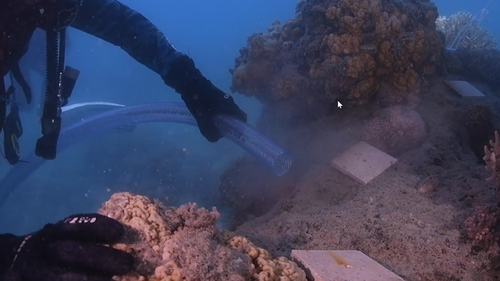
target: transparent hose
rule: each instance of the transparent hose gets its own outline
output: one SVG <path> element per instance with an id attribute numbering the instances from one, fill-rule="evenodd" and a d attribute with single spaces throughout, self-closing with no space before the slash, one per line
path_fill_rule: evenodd
<path id="1" fill-rule="evenodd" d="M 169 122 L 186 124 L 196 126 L 195 120 L 183 103 L 153 103 L 121 107 L 101 113 L 63 128 L 60 135 L 57 151 L 59 153 L 77 142 L 87 137 L 115 129 L 142 123 L 161 122 Z M 216 116 L 216 124 L 222 135 L 241 147 L 264 164 L 277 175 L 281 176 L 290 169 L 293 159 L 291 155 L 268 138 L 264 136 L 251 126 L 234 118 L 227 116 Z M 27 177 L 47 160 L 35 156 L 33 152 L 23 159 L 30 163 L 19 163 L 10 170 L 0 182 L 0 206 L 4 203 L 11 191 L 24 181 Z"/>

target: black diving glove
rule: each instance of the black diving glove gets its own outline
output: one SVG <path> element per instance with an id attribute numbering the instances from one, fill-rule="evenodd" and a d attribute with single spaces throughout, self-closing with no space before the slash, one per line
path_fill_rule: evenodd
<path id="1" fill-rule="evenodd" d="M 116 220 L 97 214 L 84 214 L 71 216 L 54 224 L 47 224 L 40 230 L 30 235 L 20 237 L 8 234 L 0 235 L 0 280 L 5 281 L 77 281 L 81 280 L 92 281 L 111 281 L 114 275 L 124 275 L 132 270 L 134 262 L 133 256 L 125 252 L 102 245 L 113 243 L 121 239 L 125 231 L 124 226 Z"/>
<path id="2" fill-rule="evenodd" d="M 173 60 L 169 65 L 170 69 L 164 80 L 167 85 L 175 89 L 181 96 L 187 107 L 196 120 L 201 133 L 209 142 L 217 142 L 222 136 L 216 127 L 214 120 L 215 115 L 228 115 L 244 122 L 247 122 L 247 116 L 234 102 L 232 97 L 213 85 L 210 80 L 206 79 L 196 67 L 192 59 L 183 54 Z"/>

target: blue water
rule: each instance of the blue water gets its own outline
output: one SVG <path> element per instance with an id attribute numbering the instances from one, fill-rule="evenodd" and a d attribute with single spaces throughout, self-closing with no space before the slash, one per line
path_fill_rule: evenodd
<path id="1" fill-rule="evenodd" d="M 113 175 L 106 177 L 106 173 L 113 173 L 114 169 L 131 172 L 143 169 L 160 154 L 175 155 L 181 162 L 175 179 L 180 184 L 163 194 L 178 203 L 196 200 L 202 205 L 210 206 L 216 203 L 217 181 L 225 166 L 242 153 L 241 149 L 224 140 L 210 145 L 195 128 L 179 125 L 143 125 L 132 133 L 117 133 L 91 139 L 72 148 L 31 176 L 12 196 L 0 210 L 0 232 L 24 233 L 35 230 L 48 222 L 54 221 L 73 213 L 95 211 L 109 196 L 111 192 L 121 190 L 112 180 Z M 297 0 L 269 0 L 265 1 L 245 0 L 233 1 L 221 0 L 203 1 L 195 0 L 175 1 L 153 0 L 144 1 L 125 0 L 121 1 L 142 13 L 163 31 L 177 49 L 190 55 L 207 78 L 227 93 L 232 79 L 228 69 L 233 67 L 240 48 L 246 46 L 247 37 L 255 32 L 266 32 L 273 21 L 279 20 L 283 23 L 294 17 Z M 159 76 L 129 57 L 124 51 L 103 41 L 74 29 L 70 29 L 66 63 L 82 71 L 70 102 L 104 101 L 128 104 L 161 101 L 180 101 L 179 96 L 162 82 Z M 464 10 L 475 14 L 486 5 L 487 1 L 453 0 L 437 0 L 437 4 L 441 15 L 448 15 Z M 40 129 L 34 112 L 25 112 L 22 116 L 26 132 L 21 141 L 22 151 L 32 150 Z M 249 116 L 249 123 L 254 124 L 259 115 L 261 106 L 255 99 L 234 94 L 235 101 Z M 500 38 L 500 28 L 495 20 L 500 13 L 500 3 L 493 3 L 489 8 L 489 14 L 481 23 L 496 36 Z M 30 80 L 36 94 L 41 91 L 42 77 L 33 72 Z M 0 161 L 0 175 L 7 172 L 8 167 L 5 161 Z M 134 184 L 130 178 L 122 177 L 120 181 Z"/>

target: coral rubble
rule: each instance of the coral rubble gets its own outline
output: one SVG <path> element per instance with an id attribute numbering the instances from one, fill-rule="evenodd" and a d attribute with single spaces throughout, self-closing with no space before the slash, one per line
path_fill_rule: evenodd
<path id="1" fill-rule="evenodd" d="M 112 195 L 110 200 L 104 203 L 98 212 L 118 220 L 129 227 L 126 241 L 111 246 L 132 253 L 136 258 L 136 274 L 118 278 L 122 280 L 178 281 L 217 280 L 240 281 L 248 280 L 269 281 L 306 281 L 305 272 L 293 262 L 283 257 L 273 259 L 268 251 L 256 246 L 245 238 L 225 230 L 216 229 L 215 223 L 219 216 L 218 212 L 214 209 L 210 211 L 203 208 L 198 208 L 194 203 L 183 205 L 177 208 L 164 206 L 159 203 L 151 202 L 147 197 L 125 193 L 117 193 Z"/>
<path id="2" fill-rule="evenodd" d="M 283 25 L 278 22 L 273 23 L 267 34 L 257 33 L 250 36 L 246 47 L 240 50 L 240 56 L 236 59 L 234 69 L 229 70 L 232 74 L 232 91 L 251 96 L 256 96 L 261 102 L 275 109 L 278 115 L 290 117 L 314 114 L 321 114 L 340 99 L 347 105 L 361 105 L 369 103 L 373 98 L 381 98 L 385 104 L 404 103 L 413 104 L 418 103 L 419 92 L 424 84 L 423 76 L 434 73 L 439 62 L 443 45 L 435 25 L 438 15 L 436 6 L 428 1 L 420 0 L 413 1 L 405 0 L 309 0 L 298 3 L 295 18 L 289 20 Z M 383 98 L 378 95 L 382 86 L 390 89 Z"/>

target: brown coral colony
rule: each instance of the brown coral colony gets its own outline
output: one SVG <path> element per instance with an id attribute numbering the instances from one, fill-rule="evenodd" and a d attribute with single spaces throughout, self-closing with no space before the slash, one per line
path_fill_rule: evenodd
<path id="1" fill-rule="evenodd" d="M 254 34 L 248 38 L 248 45 L 241 50 L 232 73 L 232 90 L 249 96 L 255 96 L 265 104 L 278 107 L 277 102 L 293 104 L 294 112 L 282 112 L 282 114 L 305 114 L 316 111 L 340 99 L 348 105 L 362 105 L 368 103 L 374 97 L 384 99 L 386 103 L 391 104 L 398 102 L 414 103 L 418 101 L 419 90 L 424 84 L 423 76 L 434 73 L 439 60 L 442 45 L 434 23 L 438 15 L 436 5 L 425 1 L 402 1 L 358 0 L 323 1 L 302 1 L 298 6 L 295 18 L 282 25 L 278 22 L 274 23 L 267 34 Z M 376 96 L 382 86 L 394 91 L 386 97 Z"/>

